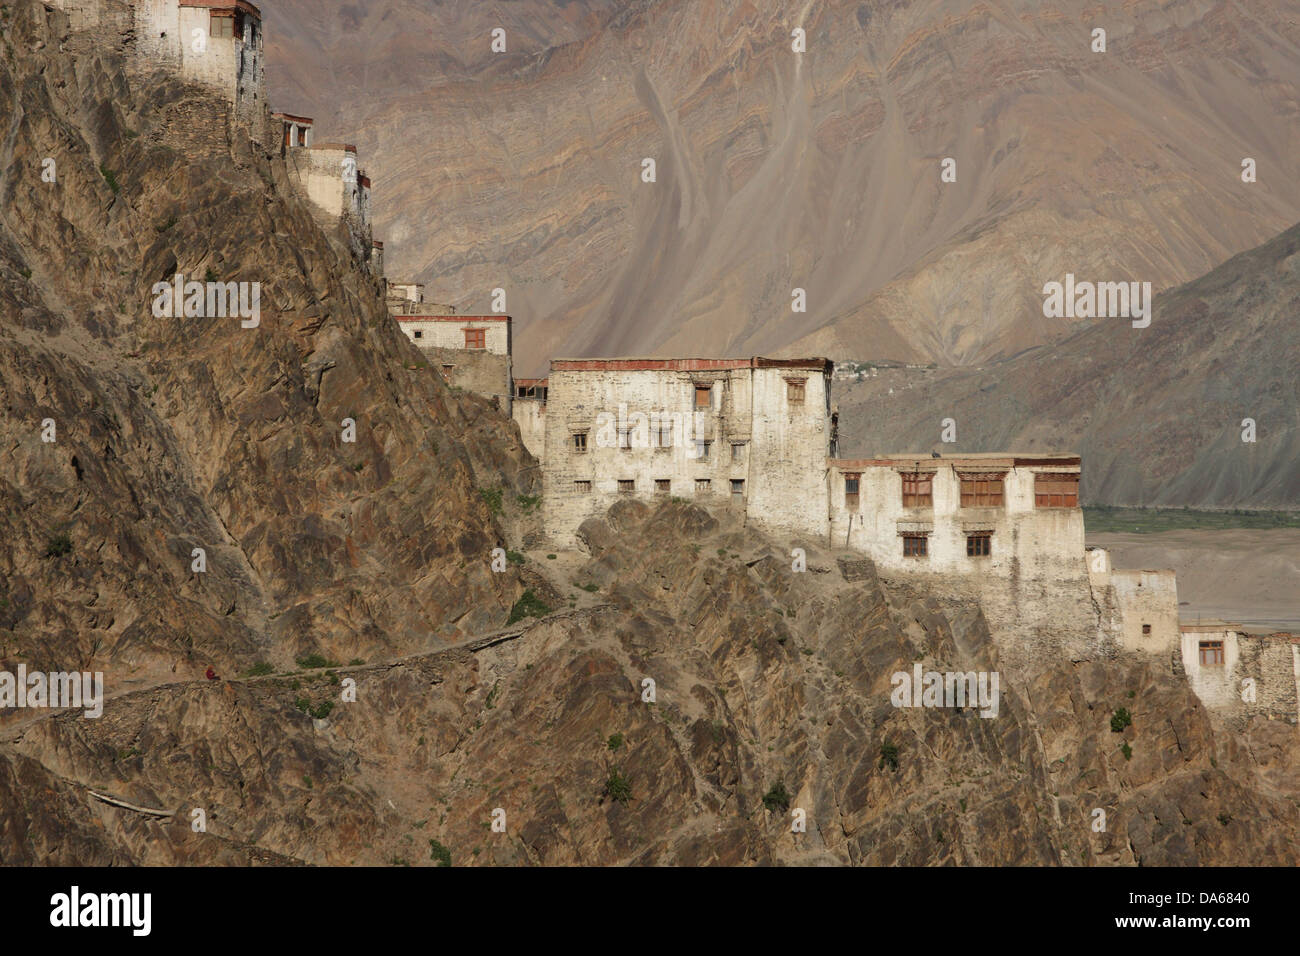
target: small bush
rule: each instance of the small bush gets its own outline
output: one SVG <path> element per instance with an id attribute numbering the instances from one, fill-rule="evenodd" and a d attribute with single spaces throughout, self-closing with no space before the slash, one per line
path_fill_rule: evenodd
<path id="1" fill-rule="evenodd" d="M 1121 750 L 1126 760 L 1131 760 L 1132 754 L 1132 748 L 1126 741 L 1121 748 Z"/>
<path id="2" fill-rule="evenodd" d="M 480 488 L 479 493 L 491 514 L 496 515 L 502 514 L 502 509 L 503 491 L 499 488 L 492 489 Z"/>
<path id="3" fill-rule="evenodd" d="M 299 668 L 306 670 L 340 666 L 337 662 L 329 659 L 319 654 L 314 653 L 297 659 L 296 662 Z"/>
<path id="4" fill-rule="evenodd" d="M 525 514 L 529 514 L 536 510 L 541 501 L 541 495 L 518 495 L 516 498 L 516 503 Z"/>
<path id="5" fill-rule="evenodd" d="M 208 267 L 205 272 L 205 283 L 212 283 L 220 281 L 219 277 L 215 271 L 210 267 Z"/>
<path id="6" fill-rule="evenodd" d="M 618 802 L 626 804 L 631 798 L 630 784 L 616 767 L 611 769 L 610 773 L 605 786 L 605 795 Z"/>
<path id="7" fill-rule="evenodd" d="M 317 707 L 308 711 L 311 716 L 316 719 L 323 720 L 327 718 L 332 711 L 334 707 L 333 701 L 325 701 Z"/>
<path id="8" fill-rule="evenodd" d="M 599 585 L 593 583 L 588 584 L 583 584 L 577 585 L 579 588 L 590 593 L 596 593 L 599 589 Z"/>
<path id="9" fill-rule="evenodd" d="M 429 841 L 431 859 L 437 861 L 440 867 L 450 867 L 452 863 L 451 851 L 437 840 L 431 838 Z"/>
<path id="10" fill-rule="evenodd" d="M 1126 708 L 1120 707 L 1114 713 L 1110 721 L 1110 726 L 1113 733 L 1121 733 L 1124 729 L 1132 724 L 1132 720 L 1129 712 Z"/>
<path id="11" fill-rule="evenodd" d="M 57 558 L 66 555 L 72 551 L 72 542 L 70 538 L 67 534 L 60 534 L 48 539 L 45 555 L 46 558 Z"/>
<path id="12" fill-rule="evenodd" d="M 791 796 L 787 791 L 782 780 L 778 780 L 761 799 L 767 810 L 784 813 L 789 807 Z"/>
<path id="13" fill-rule="evenodd" d="M 507 562 L 522 566 L 527 560 L 525 556 L 521 553 L 510 550 L 506 551 Z"/>
<path id="14" fill-rule="evenodd" d="M 101 164 L 99 170 L 115 197 L 120 191 L 120 187 L 113 172 Z"/>
<path id="15" fill-rule="evenodd" d="M 240 676 L 244 678 L 263 676 L 268 675 L 274 672 L 274 668 L 268 663 L 264 661 L 259 661 L 247 670 Z"/>
<path id="16" fill-rule="evenodd" d="M 526 617 L 543 617 L 551 612 L 551 608 L 543 603 L 535 594 L 532 589 L 527 589 L 512 607 L 507 623 L 508 626 Z"/>
<path id="17" fill-rule="evenodd" d="M 879 769 L 883 769 L 887 764 L 890 770 L 896 772 L 899 765 L 898 757 L 899 753 L 898 746 L 887 741 L 882 743 L 880 750 L 880 759 Z"/>
<path id="18" fill-rule="evenodd" d="M 624 735 L 620 732 L 612 735 L 608 738 L 607 744 L 609 751 L 618 751 L 623 745 L 625 740 Z"/>
<path id="19" fill-rule="evenodd" d="M 349 661 L 349 666 L 363 666 L 365 663 L 364 659 L 358 658 L 354 658 Z"/>

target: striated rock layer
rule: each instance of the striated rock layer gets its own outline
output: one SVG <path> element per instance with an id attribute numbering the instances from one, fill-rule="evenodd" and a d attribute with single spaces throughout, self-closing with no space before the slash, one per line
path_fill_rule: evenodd
<path id="1" fill-rule="evenodd" d="M 452 19 L 398 0 L 276 0 L 273 23 L 281 33 L 267 70 L 274 96 L 355 134 L 375 176 L 377 230 L 390 244 L 389 271 L 425 280 L 435 299 L 481 311 L 495 287 L 509 290 L 520 375 L 542 374 L 551 355 L 796 353 L 968 365 L 1008 356 L 1076 330 L 1078 321 L 1043 317 L 1041 286 L 1070 272 L 1092 281 L 1149 281 L 1157 291 L 1191 279 L 1300 220 L 1295 158 L 1300 152 L 1300 24 L 1289 1 L 1174 0 L 1137 4 L 1113 0 L 911 0 L 897 3 L 760 0 L 661 0 L 657 2 L 472 4 Z M 346 28 L 351 36 L 340 67 L 313 52 Z M 508 30 L 508 53 L 491 55 L 489 30 L 497 24 Z M 807 53 L 791 52 L 793 28 L 807 31 Z M 656 159 L 657 182 L 641 182 L 642 159 Z M 1107 52 L 1090 50 L 1094 27 L 1107 30 Z M 1240 181 L 1245 157 L 1257 161 L 1258 182 Z M 793 288 L 806 290 L 807 313 L 791 312 Z M 941 161 L 956 160 L 956 183 L 940 182 Z M 339 96 L 339 70 L 358 84 Z"/>
<path id="2" fill-rule="evenodd" d="M 1296 865 L 1300 831 L 1295 726 L 1258 720 L 1237 738 L 1220 733 L 1166 660 L 1043 661 L 1029 673 L 1002 668 L 979 608 L 896 599 L 879 583 L 868 560 L 808 550 L 808 572 L 793 574 L 786 549 L 686 504 L 666 502 L 655 512 L 629 501 L 583 527 L 592 558 L 536 586 L 552 602 L 596 588 L 600 600 L 519 628 L 504 643 L 346 671 L 357 683 L 358 699 L 315 721 L 293 703 L 316 707 L 338 691 L 323 671 L 250 681 L 176 684 L 112 701 L 102 721 L 71 715 L 34 722 L 0 752 L 0 850 L 6 862 L 273 862 L 422 864 L 445 851 L 454 865 L 553 864 L 729 864 Z M 998 716 L 984 719 L 972 708 L 894 708 L 890 675 L 925 671 L 1001 671 Z M 86 787 L 174 817 L 164 821 L 88 798 Z M 209 832 L 191 833 L 192 809 L 204 809 Z M 1110 720 L 1122 707 L 1132 724 L 1115 733 Z M 795 809 L 804 810 L 807 832 L 790 832 Z M 1097 809 L 1105 811 L 1104 832 L 1093 832 Z M 49 798 L 24 800 L 37 787 Z"/>

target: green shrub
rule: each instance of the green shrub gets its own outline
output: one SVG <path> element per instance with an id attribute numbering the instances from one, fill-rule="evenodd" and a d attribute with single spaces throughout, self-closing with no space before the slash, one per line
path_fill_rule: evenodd
<path id="1" fill-rule="evenodd" d="M 618 802 L 626 804 L 631 797 L 630 782 L 620 773 L 619 768 L 611 768 L 605 787 L 605 795 Z"/>
<path id="2" fill-rule="evenodd" d="M 429 841 L 431 859 L 437 861 L 440 867 L 450 867 L 452 863 L 451 851 L 437 840 L 431 838 Z"/>
<path id="3" fill-rule="evenodd" d="M 239 676 L 246 678 L 268 675 L 274 672 L 274 668 L 268 663 L 264 661 L 259 661 Z"/>
<path id="4" fill-rule="evenodd" d="M 480 488 L 478 490 L 490 513 L 494 515 L 500 515 L 502 511 L 503 490 L 499 488 L 492 489 Z"/>
<path id="5" fill-rule="evenodd" d="M 311 716 L 316 719 L 323 720 L 327 718 L 334 708 L 334 701 L 325 701 L 317 707 L 308 711 Z"/>
<path id="6" fill-rule="evenodd" d="M 306 670 L 341 666 L 336 662 L 316 653 L 297 658 L 296 662 L 299 668 Z"/>
<path id="7" fill-rule="evenodd" d="M 1116 710 L 1112 716 L 1110 723 L 1111 730 L 1115 733 L 1120 733 L 1127 727 L 1131 725 L 1132 721 L 1129 711 L 1125 708 L 1121 707 Z"/>
<path id="8" fill-rule="evenodd" d="M 898 758 L 899 752 L 898 747 L 887 741 L 882 743 L 880 750 L 880 761 L 879 768 L 883 769 L 887 764 L 892 771 L 897 771 L 899 764 Z"/>
<path id="9" fill-rule="evenodd" d="M 120 191 L 120 187 L 113 172 L 101 164 L 99 170 L 115 197 Z"/>
<path id="10" fill-rule="evenodd" d="M 349 661 L 349 666 L 363 666 L 365 663 L 364 659 L 358 658 L 354 658 Z"/>
<path id="11" fill-rule="evenodd" d="M 624 735 L 620 732 L 612 735 L 608 738 L 607 745 L 609 750 L 616 751 L 622 747 L 625 740 Z"/>
<path id="12" fill-rule="evenodd" d="M 771 811 L 784 813 L 789 807 L 791 796 L 787 791 L 782 780 L 778 780 L 762 798 L 763 805 Z"/>
<path id="13" fill-rule="evenodd" d="M 63 556 L 72 551 L 72 542 L 70 538 L 67 534 L 60 534 L 48 539 L 45 555 L 46 558 L 55 558 Z"/>
<path id="14" fill-rule="evenodd" d="M 508 626 L 526 617 L 543 617 L 550 613 L 552 609 L 543 603 L 535 594 L 532 589 L 527 589 L 519 599 L 513 605 L 507 622 Z"/>
<path id="15" fill-rule="evenodd" d="M 1122 752 L 1126 760 L 1131 760 L 1132 754 L 1132 748 L 1126 741 L 1121 748 L 1121 752 Z"/>
<path id="16" fill-rule="evenodd" d="M 599 589 L 599 585 L 593 583 L 588 584 L 583 584 L 577 585 L 579 588 L 590 593 L 596 593 Z"/>
<path id="17" fill-rule="evenodd" d="M 529 514 L 536 510 L 541 501 L 541 495 L 517 495 L 516 501 L 521 510 L 526 514 Z"/>

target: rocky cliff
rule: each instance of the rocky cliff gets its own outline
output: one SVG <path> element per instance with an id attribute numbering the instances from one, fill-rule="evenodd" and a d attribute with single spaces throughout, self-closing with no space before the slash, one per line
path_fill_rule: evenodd
<path id="1" fill-rule="evenodd" d="M 899 709 L 890 703 L 892 673 L 1000 669 L 979 608 L 897 600 L 877 581 L 868 562 L 809 550 L 807 572 L 793 573 L 786 549 L 688 505 L 666 502 L 655 512 L 629 501 L 582 529 L 592 554 L 572 567 L 552 567 L 537 592 L 562 611 L 503 633 L 479 649 L 457 648 L 399 662 L 242 680 L 169 685 L 114 700 L 101 721 L 70 715 L 30 723 L 0 750 L 0 853 L 7 862 L 272 862 L 491 865 L 516 864 L 940 864 L 1133 865 L 1295 864 L 1300 825 L 1295 726 L 1258 721 L 1239 737 L 1221 734 L 1165 661 L 1046 661 L 1032 674 L 1003 673 L 998 715 L 984 719 L 973 709 Z M 340 677 L 357 680 L 357 698 L 316 721 L 305 712 L 335 695 Z M 207 832 L 192 832 L 193 810 L 204 810 Z M 1111 719 L 1123 707 L 1132 723 L 1115 732 Z M 90 790 L 131 805 L 103 804 Z M 799 810 L 807 831 L 791 832 Z"/>
<path id="2" fill-rule="evenodd" d="M 787 542 L 775 542 L 681 502 L 625 503 L 583 526 L 583 554 L 528 548 L 536 473 L 510 422 L 489 405 L 451 392 L 385 316 L 379 290 L 337 235 L 323 233 L 287 185 L 281 165 L 235 132 L 217 153 L 174 150 L 157 139 L 159 117 L 191 91 L 129 73 L 112 45 L 92 44 L 68 57 L 66 21 L 34 0 L 2 4 L 0 238 L 0 669 L 103 670 L 109 698 L 99 719 L 29 708 L 0 716 L 0 863 L 13 864 L 1001 863 L 1078 865 L 1296 863 L 1300 818 L 1294 725 L 1257 721 L 1236 737 L 1221 733 L 1165 660 L 1042 661 L 1024 673 L 1003 669 L 978 607 L 891 595 L 866 561 L 809 548 L 807 572 L 794 572 Z M 243 329 L 238 318 L 155 318 L 151 286 L 177 273 L 263 283 L 260 325 Z M 890 702 L 892 674 L 923 669 L 1002 671 L 998 716 L 984 719 L 971 708 L 897 709 Z M 487 551 L 498 544 L 517 547 L 504 573 L 490 572 Z M 193 548 L 206 549 L 207 571 L 193 572 Z M 356 420 L 357 442 L 342 441 L 343 419 Z M 804 811 L 807 832 L 791 833 L 793 810 Z M 1120 707 L 1132 722 L 1111 729 Z"/>
<path id="3" fill-rule="evenodd" d="M 130 679 L 243 670 L 262 658 L 279 664 L 313 651 L 344 659 L 425 649 L 502 623 L 522 588 L 516 572 L 491 573 L 490 549 L 509 542 L 493 503 L 536 491 L 539 475 L 510 424 L 471 397 L 451 393 L 387 317 L 379 287 L 349 256 L 341 234 L 326 235 L 287 183 L 284 167 L 235 133 L 221 150 L 177 149 L 155 134 L 176 103 L 205 96 L 166 77 L 137 78 L 114 45 L 68 36 L 65 16 L 25 0 L 2 5 L 6 55 L 0 66 L 3 179 L 0 183 L 0 529 L 0 657 L 41 667 L 106 669 L 111 687 Z M 155 317 L 153 285 L 179 273 L 188 280 L 260 283 L 260 325 L 248 329 L 240 318 Z M 196 574 L 194 549 L 204 550 L 207 570 Z M 355 421 L 355 442 L 343 440 L 346 419 Z"/>

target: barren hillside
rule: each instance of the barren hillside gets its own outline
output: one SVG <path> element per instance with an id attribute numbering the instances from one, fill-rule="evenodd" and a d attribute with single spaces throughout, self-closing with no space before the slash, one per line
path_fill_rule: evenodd
<path id="1" fill-rule="evenodd" d="M 1174 0 L 1136 5 L 1118 0 L 913 0 L 898 3 L 754 0 L 671 0 L 592 3 L 445 4 L 277 0 L 271 18 L 280 34 L 270 74 L 275 100 L 338 122 L 358 143 L 375 176 L 377 232 L 394 245 L 388 271 L 428 281 L 431 299 L 482 310 L 493 287 L 509 290 L 519 374 L 539 373 L 551 355 L 807 353 L 971 364 L 1009 355 L 1072 331 L 1070 320 L 1044 319 L 1040 289 L 1067 272 L 1094 279 L 1150 281 L 1157 290 L 1185 282 L 1300 220 L 1300 19 L 1291 0 Z M 489 31 L 498 22 L 514 40 L 506 55 L 491 55 Z M 1107 29 L 1107 53 L 1090 51 L 1092 28 Z M 1256 160 L 1259 182 L 1241 182 L 1242 157 Z M 944 157 L 957 160 L 957 182 L 939 182 Z M 791 312 L 791 289 L 806 289 L 808 312 Z M 641 182 L 642 159 L 656 159 L 657 183 Z M 807 31 L 807 53 L 791 52 L 794 27 Z M 341 80 L 359 77 L 358 92 L 339 95 Z M 319 54 L 345 48 L 341 66 Z"/>

